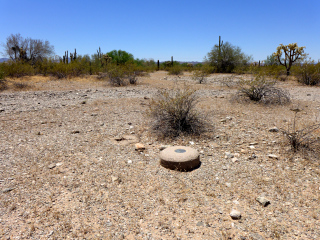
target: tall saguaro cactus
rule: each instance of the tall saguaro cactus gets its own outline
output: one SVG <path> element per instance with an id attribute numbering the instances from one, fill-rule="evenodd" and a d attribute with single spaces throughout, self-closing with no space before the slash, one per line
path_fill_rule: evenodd
<path id="1" fill-rule="evenodd" d="M 221 55 L 222 50 L 221 49 L 223 45 L 223 41 L 221 41 L 221 36 L 219 36 L 219 40 L 218 51 L 218 68 L 221 68 L 222 66 L 222 53 Z"/>

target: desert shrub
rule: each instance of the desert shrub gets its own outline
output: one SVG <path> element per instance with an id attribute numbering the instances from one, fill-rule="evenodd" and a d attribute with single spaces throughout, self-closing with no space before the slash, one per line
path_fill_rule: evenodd
<path id="1" fill-rule="evenodd" d="M 208 73 L 204 71 L 199 70 L 195 70 L 194 72 L 193 70 L 192 79 L 194 80 L 200 84 L 205 82 L 208 75 Z"/>
<path id="2" fill-rule="evenodd" d="M 62 62 L 58 63 L 56 63 L 53 67 L 50 72 L 51 75 L 59 79 L 62 79 L 67 77 L 68 75 L 68 65 Z"/>
<path id="3" fill-rule="evenodd" d="M 306 62 L 301 66 L 293 69 L 293 73 L 297 78 L 299 80 L 297 81 L 306 85 L 311 85 L 311 86 L 319 84 L 320 80 L 320 63 L 316 64 L 314 64 L 314 62 L 310 61 L 312 62 Z"/>
<path id="4" fill-rule="evenodd" d="M 30 76 L 34 75 L 34 69 L 30 64 L 19 61 L 17 62 L 13 62 L 11 61 L 4 64 L 3 67 L 4 74 L 9 77 L 15 77 L 17 78 L 25 76 Z"/>
<path id="5" fill-rule="evenodd" d="M 16 89 L 21 90 L 29 88 L 31 86 L 27 83 L 21 82 L 15 82 L 14 84 L 13 82 L 13 87 Z"/>
<path id="6" fill-rule="evenodd" d="M 318 137 L 316 133 L 320 128 L 320 124 L 315 124 L 307 126 L 301 129 L 297 129 L 296 126 L 296 119 L 297 113 L 301 110 L 297 109 L 293 109 L 294 112 L 295 110 L 295 117 L 294 115 L 293 125 L 291 129 L 288 126 L 288 130 L 281 129 L 283 134 L 284 134 L 287 139 L 292 150 L 295 152 L 302 150 L 309 150 L 313 151 L 318 150 L 320 149 L 320 138 L 318 134 Z"/>
<path id="7" fill-rule="evenodd" d="M 109 68 L 106 74 L 108 78 L 108 80 L 112 85 L 119 86 L 123 86 L 128 84 L 125 73 L 124 69 L 121 67 L 115 66 L 113 66 Z"/>
<path id="8" fill-rule="evenodd" d="M 183 68 L 179 65 L 175 65 L 173 66 L 168 68 L 168 74 L 171 75 L 179 75 L 183 73 Z"/>
<path id="9" fill-rule="evenodd" d="M 237 95 L 239 98 L 245 97 L 253 101 L 260 102 L 267 104 L 285 104 L 290 102 L 290 98 L 289 93 L 282 89 L 275 87 L 275 81 L 267 79 L 265 76 L 258 75 L 248 80 L 242 79 L 241 78 L 238 84 L 239 88 Z"/>
<path id="10" fill-rule="evenodd" d="M 152 100 L 150 107 L 150 113 L 153 119 L 153 130 L 161 136 L 164 137 L 176 137 L 183 133 L 187 134 L 191 134 L 198 135 L 204 131 L 205 125 L 204 119 L 200 115 L 195 109 L 198 102 L 198 97 L 193 90 L 183 89 L 178 89 L 176 90 L 166 90 L 160 91 L 158 97 Z"/>
<path id="11" fill-rule="evenodd" d="M 199 70 L 208 75 L 213 73 L 217 72 L 217 68 L 214 66 L 212 66 L 208 64 L 205 64 L 201 65 L 201 66 Z"/>
<path id="12" fill-rule="evenodd" d="M 8 89 L 8 85 L 6 80 L 5 79 L 1 79 L 0 77 L 0 91 L 4 91 L 4 90 Z"/>

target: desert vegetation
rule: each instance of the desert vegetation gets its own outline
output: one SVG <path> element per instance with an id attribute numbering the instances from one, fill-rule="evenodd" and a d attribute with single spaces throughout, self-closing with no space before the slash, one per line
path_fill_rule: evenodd
<path id="1" fill-rule="evenodd" d="M 0 164 L 0 239 L 224 239 L 319 239 L 320 163 L 320 134 L 319 121 L 320 115 L 319 64 L 306 59 L 298 59 L 292 63 L 288 77 L 286 67 L 280 64 L 276 55 L 269 55 L 265 63 L 255 63 L 237 47 L 220 39 L 218 43 L 206 57 L 207 61 L 196 65 L 171 61 L 159 63 L 151 59 L 135 59 L 133 55 L 122 50 L 114 50 L 103 53 L 99 47 L 93 55 L 80 55 L 75 50 L 59 58 L 44 55 L 40 58 L 20 55 L 20 46 L 10 50 L 12 59 L 0 64 Z M 159 166 L 159 152 L 170 146 L 186 146 L 194 148 L 199 152 L 201 165 L 193 171 L 181 172 Z"/>

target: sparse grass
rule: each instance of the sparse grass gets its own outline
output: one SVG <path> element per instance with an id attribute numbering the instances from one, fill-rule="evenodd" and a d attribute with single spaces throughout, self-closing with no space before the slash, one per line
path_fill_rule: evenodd
<path id="1" fill-rule="evenodd" d="M 199 84 L 204 83 L 205 83 L 206 79 L 208 75 L 209 74 L 205 72 L 200 70 L 197 70 L 193 71 L 192 79 L 199 83 Z"/>
<path id="2" fill-rule="evenodd" d="M 297 109 L 292 109 L 295 113 L 294 119 L 293 121 L 292 128 L 288 127 L 288 130 L 282 130 L 283 133 L 286 137 L 292 150 L 295 152 L 306 150 L 311 151 L 319 151 L 320 143 L 320 136 L 314 135 L 320 128 L 320 124 L 319 123 L 310 125 L 302 128 L 301 129 L 297 129 L 296 123 L 296 119 L 297 113 L 301 110 Z"/>
<path id="3" fill-rule="evenodd" d="M 183 133 L 190 134 L 198 135 L 205 131 L 205 125 L 204 120 L 196 110 L 196 105 L 199 100 L 194 90 L 186 89 L 177 89 L 175 90 L 163 90 L 159 92 L 158 97 L 153 99 L 150 105 L 150 113 L 154 121 L 153 124 L 153 129 L 160 135 L 164 137 L 174 137 L 178 136 Z"/>
<path id="4" fill-rule="evenodd" d="M 168 74 L 171 75 L 182 75 L 183 73 L 183 69 L 182 67 L 178 65 L 174 65 L 174 66 L 168 68 Z"/>
<path id="5" fill-rule="evenodd" d="M 248 80 L 242 79 L 239 82 L 239 90 L 237 94 L 238 99 L 244 97 L 256 102 L 260 102 L 264 104 L 286 104 L 290 102 L 290 97 L 289 93 L 282 89 L 275 86 L 276 81 L 267 79 L 265 76 L 258 75 Z"/>

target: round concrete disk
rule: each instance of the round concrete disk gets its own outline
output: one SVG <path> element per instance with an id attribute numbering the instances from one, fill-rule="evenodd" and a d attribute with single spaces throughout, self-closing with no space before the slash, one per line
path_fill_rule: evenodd
<path id="1" fill-rule="evenodd" d="M 160 163 L 163 167 L 175 170 L 184 171 L 188 171 L 193 169 L 199 166 L 200 164 L 200 159 L 198 151 L 192 148 L 183 146 L 173 146 L 175 147 L 170 147 L 166 148 L 160 152 Z"/>

